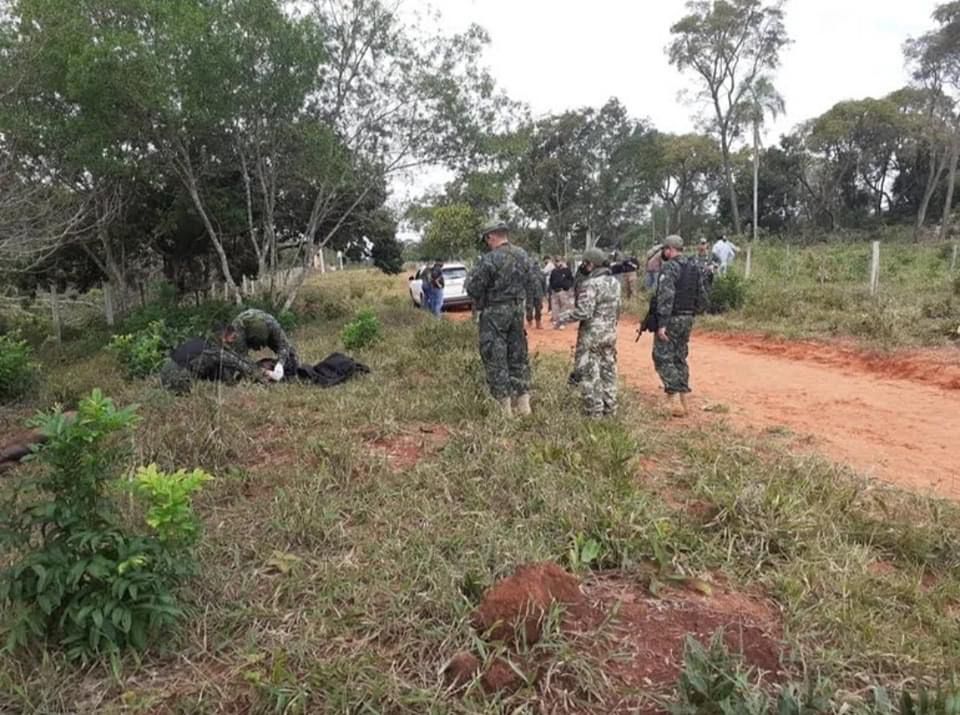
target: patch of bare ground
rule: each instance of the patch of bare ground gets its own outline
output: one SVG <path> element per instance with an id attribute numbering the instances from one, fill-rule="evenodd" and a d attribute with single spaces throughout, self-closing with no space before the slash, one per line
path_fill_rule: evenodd
<path id="1" fill-rule="evenodd" d="M 383 457 L 392 471 L 399 473 L 412 469 L 425 459 L 440 452 L 449 440 L 451 432 L 445 426 L 436 424 L 414 424 L 405 426 L 401 432 L 385 435 L 373 428 L 366 430 L 362 433 L 365 444 L 370 451 Z"/>
<path id="2" fill-rule="evenodd" d="M 479 634 L 489 640 L 506 644 L 512 653 L 509 664 L 499 658 L 486 666 L 471 653 L 459 653 L 450 661 L 445 674 L 452 691 L 460 690 L 477 677 L 484 692 L 515 688 L 525 681 L 536 685 L 546 706 L 582 688 L 570 672 L 552 680 L 560 664 L 550 662 L 549 649 L 521 655 L 521 645 L 531 646 L 542 638 L 542 628 L 553 606 L 564 607 L 559 629 L 575 650 L 602 673 L 603 690 L 590 686 L 594 703 L 586 712 L 657 712 L 653 696 L 670 692 L 682 671 L 685 638 L 689 636 L 705 642 L 722 629 L 729 651 L 742 657 L 745 664 L 765 673 L 770 682 L 783 677 L 781 662 L 783 630 L 779 608 L 761 595 L 739 592 L 718 583 L 696 592 L 682 588 L 661 588 L 654 597 L 642 580 L 614 572 L 592 574 L 584 583 L 552 562 L 520 566 L 513 575 L 491 586 L 475 611 L 472 622 Z"/>

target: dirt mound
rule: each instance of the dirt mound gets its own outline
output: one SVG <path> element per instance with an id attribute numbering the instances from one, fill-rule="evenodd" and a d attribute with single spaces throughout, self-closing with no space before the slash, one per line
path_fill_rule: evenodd
<path id="1" fill-rule="evenodd" d="M 493 640 L 507 643 L 524 642 L 529 645 L 536 643 L 541 635 L 543 622 L 554 604 L 573 605 L 584 602 L 578 579 L 555 564 L 550 562 L 519 566 L 513 575 L 500 581 L 488 590 L 472 617 L 472 624 L 477 631 Z"/>
<path id="2" fill-rule="evenodd" d="M 427 457 L 438 452 L 447 444 L 450 434 L 444 426 L 424 424 L 412 426 L 397 434 L 385 436 L 372 429 L 367 431 L 363 435 L 367 446 L 375 453 L 382 454 L 393 472 L 402 472 L 414 468 L 418 463 Z"/>
<path id="3" fill-rule="evenodd" d="M 583 587 L 593 612 L 590 616 L 574 617 L 564 628 L 575 634 L 577 645 L 600 658 L 604 671 L 616 681 L 618 691 L 663 689 L 674 685 L 682 669 L 684 643 L 687 635 L 706 643 L 718 629 L 723 629 L 726 643 L 731 652 L 741 655 L 746 663 L 776 677 L 782 673 L 780 661 L 782 632 L 780 616 L 773 604 L 758 596 L 715 589 L 708 595 L 677 589 L 664 592 L 654 597 L 641 585 L 611 574 L 594 578 Z M 609 626 L 596 631 L 594 624 L 608 619 Z"/>

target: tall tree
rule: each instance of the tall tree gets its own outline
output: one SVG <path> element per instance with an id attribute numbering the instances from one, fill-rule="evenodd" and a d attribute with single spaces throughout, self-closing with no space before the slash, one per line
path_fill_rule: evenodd
<path id="1" fill-rule="evenodd" d="M 699 96 L 709 107 L 709 127 L 717 135 L 723 161 L 724 175 L 736 233 L 741 234 L 741 221 L 737 201 L 731 156 L 733 143 L 748 119 L 744 111 L 752 86 L 760 77 L 771 74 L 779 65 L 781 49 L 789 42 L 784 23 L 783 0 L 765 5 L 759 0 L 689 0 L 687 4 L 688 14 L 670 28 L 674 38 L 667 49 L 670 60 L 680 71 L 689 71 L 695 75 L 701 86 Z"/>
<path id="2" fill-rule="evenodd" d="M 758 241 L 759 221 L 759 186 L 761 135 L 761 128 L 768 116 L 774 119 L 785 111 L 785 103 L 783 98 L 776 90 L 769 78 L 761 76 L 751 86 L 744 113 L 751 125 L 753 142 L 753 156 L 752 229 L 754 242 Z"/>

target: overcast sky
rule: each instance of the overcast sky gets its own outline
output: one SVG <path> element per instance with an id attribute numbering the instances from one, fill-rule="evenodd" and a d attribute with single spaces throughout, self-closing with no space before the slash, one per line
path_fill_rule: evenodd
<path id="1" fill-rule="evenodd" d="M 634 115 L 649 117 L 661 131 L 686 131 L 695 127 L 691 117 L 695 109 L 677 98 L 685 84 L 679 73 L 668 64 L 664 49 L 670 40 L 669 27 L 685 14 L 685 0 L 433 0 L 448 30 L 459 30 L 474 22 L 486 28 L 492 39 L 485 59 L 497 80 L 513 98 L 527 102 L 538 115 L 586 105 L 599 106 L 612 96 L 620 98 Z M 840 100 L 883 95 L 900 87 L 908 80 L 901 51 L 904 40 L 932 28 L 931 14 L 938 0 L 787 0 L 786 26 L 793 43 L 786 51 L 775 83 L 787 101 L 787 115 L 773 127 L 772 139 L 800 121 L 818 115 Z"/>
<path id="2" fill-rule="evenodd" d="M 668 63 L 664 49 L 670 40 L 669 27 L 685 14 L 685 0 L 434 0 L 428 4 L 441 12 L 441 22 L 448 32 L 461 31 L 473 22 L 483 26 L 492 38 L 484 59 L 496 79 L 512 98 L 527 103 L 537 116 L 583 106 L 598 106 L 617 96 L 634 116 L 649 118 L 660 131 L 681 132 L 693 130 L 698 108 L 678 98 L 679 91 L 691 85 Z M 931 11 L 944 0 L 787 0 L 786 25 L 792 43 L 785 51 L 774 82 L 786 101 L 787 113 L 767 130 L 767 144 L 774 143 L 797 123 L 818 115 L 844 99 L 884 95 L 904 85 L 908 79 L 901 47 L 907 38 L 932 29 Z M 417 188 L 442 188 L 444 172 L 430 172 L 419 179 Z M 427 6 L 427 0 L 404 0 L 404 6 L 411 10 Z M 398 194 L 420 193 L 400 190 Z"/>

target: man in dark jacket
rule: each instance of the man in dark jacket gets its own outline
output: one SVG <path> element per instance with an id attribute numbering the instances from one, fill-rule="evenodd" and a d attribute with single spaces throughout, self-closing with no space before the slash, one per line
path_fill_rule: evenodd
<path id="1" fill-rule="evenodd" d="M 240 355 L 228 347 L 228 343 L 236 338 L 236 329 L 230 325 L 218 327 L 215 331 L 215 340 L 198 337 L 188 339 L 172 350 L 168 359 L 160 371 L 161 384 L 167 389 L 178 394 L 185 394 L 190 392 L 194 380 L 199 379 L 213 381 L 220 381 L 232 384 L 244 378 L 263 383 L 268 381 L 266 373 L 259 365 Z"/>
<path id="2" fill-rule="evenodd" d="M 658 329 L 654 337 L 653 360 L 656 370 L 662 381 L 673 416 L 680 417 L 687 415 L 686 395 L 690 392 L 688 359 L 690 337 L 695 315 L 702 313 L 706 306 L 706 292 L 703 279 L 703 274 L 698 265 L 683 254 L 684 240 L 679 236 L 670 236 L 665 239 L 662 254 L 663 261 L 657 285 L 656 302 Z"/>
<path id="3" fill-rule="evenodd" d="M 548 281 L 551 317 L 555 329 L 562 329 L 563 325 L 559 321 L 559 316 L 571 310 L 573 306 L 573 298 L 574 276 L 565 260 L 558 259 Z"/>
<path id="4" fill-rule="evenodd" d="M 437 259 L 426 275 L 425 281 L 429 282 L 430 290 L 428 308 L 435 316 L 439 317 L 442 311 L 445 283 L 445 279 L 443 273 L 443 262 Z"/>

